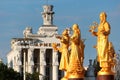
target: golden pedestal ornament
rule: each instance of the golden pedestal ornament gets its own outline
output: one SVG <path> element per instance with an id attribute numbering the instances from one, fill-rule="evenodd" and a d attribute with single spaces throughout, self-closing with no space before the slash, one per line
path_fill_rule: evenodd
<path id="1" fill-rule="evenodd" d="M 82 74 L 70 74 L 68 78 L 68 80 L 84 80 L 84 73 Z"/>
<path id="2" fill-rule="evenodd" d="M 104 61 L 100 63 L 102 63 L 101 67 L 102 66 L 101 70 L 98 72 L 97 80 L 114 80 L 114 74 L 115 74 L 111 69 L 110 63 L 108 62 L 104 62 Z"/>

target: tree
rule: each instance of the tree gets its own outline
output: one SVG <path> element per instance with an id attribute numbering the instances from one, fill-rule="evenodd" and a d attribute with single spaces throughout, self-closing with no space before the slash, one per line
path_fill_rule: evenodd
<path id="1" fill-rule="evenodd" d="M 1 62 L 0 65 L 0 80 L 20 80 L 20 74 L 12 69 L 13 68 L 8 68 L 6 64 L 5 66 L 5 64 Z"/>
<path id="2" fill-rule="evenodd" d="M 39 80 L 39 73 L 37 72 L 32 73 L 34 74 L 26 73 L 27 78 L 26 76 L 26 80 Z"/>
<path id="3" fill-rule="evenodd" d="M 0 80 L 23 80 L 23 75 L 22 75 L 18 72 L 14 71 L 12 68 L 8 68 L 7 65 L 3 64 L 5 63 L 0 62 Z M 32 73 L 34 74 L 26 73 L 26 80 L 39 80 L 39 73 L 37 72 Z"/>

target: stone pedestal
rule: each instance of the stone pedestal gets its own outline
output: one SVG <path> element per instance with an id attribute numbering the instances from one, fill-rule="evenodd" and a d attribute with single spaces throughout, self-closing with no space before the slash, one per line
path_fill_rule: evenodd
<path id="1" fill-rule="evenodd" d="M 84 80 L 84 78 L 70 78 L 67 80 Z"/>
<path id="2" fill-rule="evenodd" d="M 114 80 L 114 75 L 98 75 L 97 78 L 97 80 Z"/>

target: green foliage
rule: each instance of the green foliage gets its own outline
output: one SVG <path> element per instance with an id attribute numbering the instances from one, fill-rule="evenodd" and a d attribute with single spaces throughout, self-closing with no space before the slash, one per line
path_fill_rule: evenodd
<path id="1" fill-rule="evenodd" d="M 20 80 L 20 74 L 16 72 L 11 68 L 8 68 L 5 64 L 1 63 L 0 64 L 0 80 Z"/>
<path id="2" fill-rule="evenodd" d="M 26 80 L 39 80 L 39 73 L 37 72 L 32 73 L 34 74 L 26 73 L 26 77 L 27 76 Z"/>
<path id="3" fill-rule="evenodd" d="M 19 75 L 21 74 L 15 71 L 11 68 L 8 68 L 7 65 L 6 65 L 1 62 L 0 65 L 0 80 L 23 80 L 23 74 Z M 34 74 L 26 73 L 26 80 L 39 80 L 39 73 L 37 72 L 32 73 Z"/>

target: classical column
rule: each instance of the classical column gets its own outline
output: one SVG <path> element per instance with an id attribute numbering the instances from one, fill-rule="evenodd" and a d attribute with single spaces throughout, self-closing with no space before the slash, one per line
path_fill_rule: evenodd
<path id="1" fill-rule="evenodd" d="M 30 48 L 28 50 L 28 57 L 27 55 L 28 59 L 28 73 L 32 73 L 31 74 L 34 72 L 34 59 L 33 61 L 34 56 L 33 53 L 34 49 Z"/>
<path id="2" fill-rule="evenodd" d="M 52 72 L 52 80 L 58 80 L 58 64 L 59 66 L 58 59 L 58 52 L 53 50 L 52 65 L 52 69 L 53 67 Z"/>
<path id="3" fill-rule="evenodd" d="M 8 57 L 7 55 L 7 59 L 8 65 L 7 63 L 8 68 L 12 68 L 13 66 L 12 67 L 13 63 L 13 58 L 10 58 L 14 56 L 9 55 Z M 9 52 L 8 54 L 10 54 Z"/>
<path id="4" fill-rule="evenodd" d="M 8 66 L 7 64 L 8 68 L 11 68 L 12 67 L 11 64 L 12 61 L 10 60 L 8 60 Z"/>
<path id="5" fill-rule="evenodd" d="M 40 50 L 40 73 L 41 77 L 40 75 L 40 80 L 43 80 L 44 76 L 46 76 L 46 66 L 45 53 L 46 49 L 42 48 Z"/>
<path id="6" fill-rule="evenodd" d="M 16 71 L 21 73 L 21 64 L 22 66 L 21 57 L 21 49 L 17 49 L 16 51 L 15 49 L 16 57 Z"/>
<path id="7" fill-rule="evenodd" d="M 23 60 L 24 60 L 23 63 L 24 64 L 23 67 L 23 80 L 26 80 L 26 54 L 27 53 L 23 52 L 23 57 L 24 55 Z"/>

